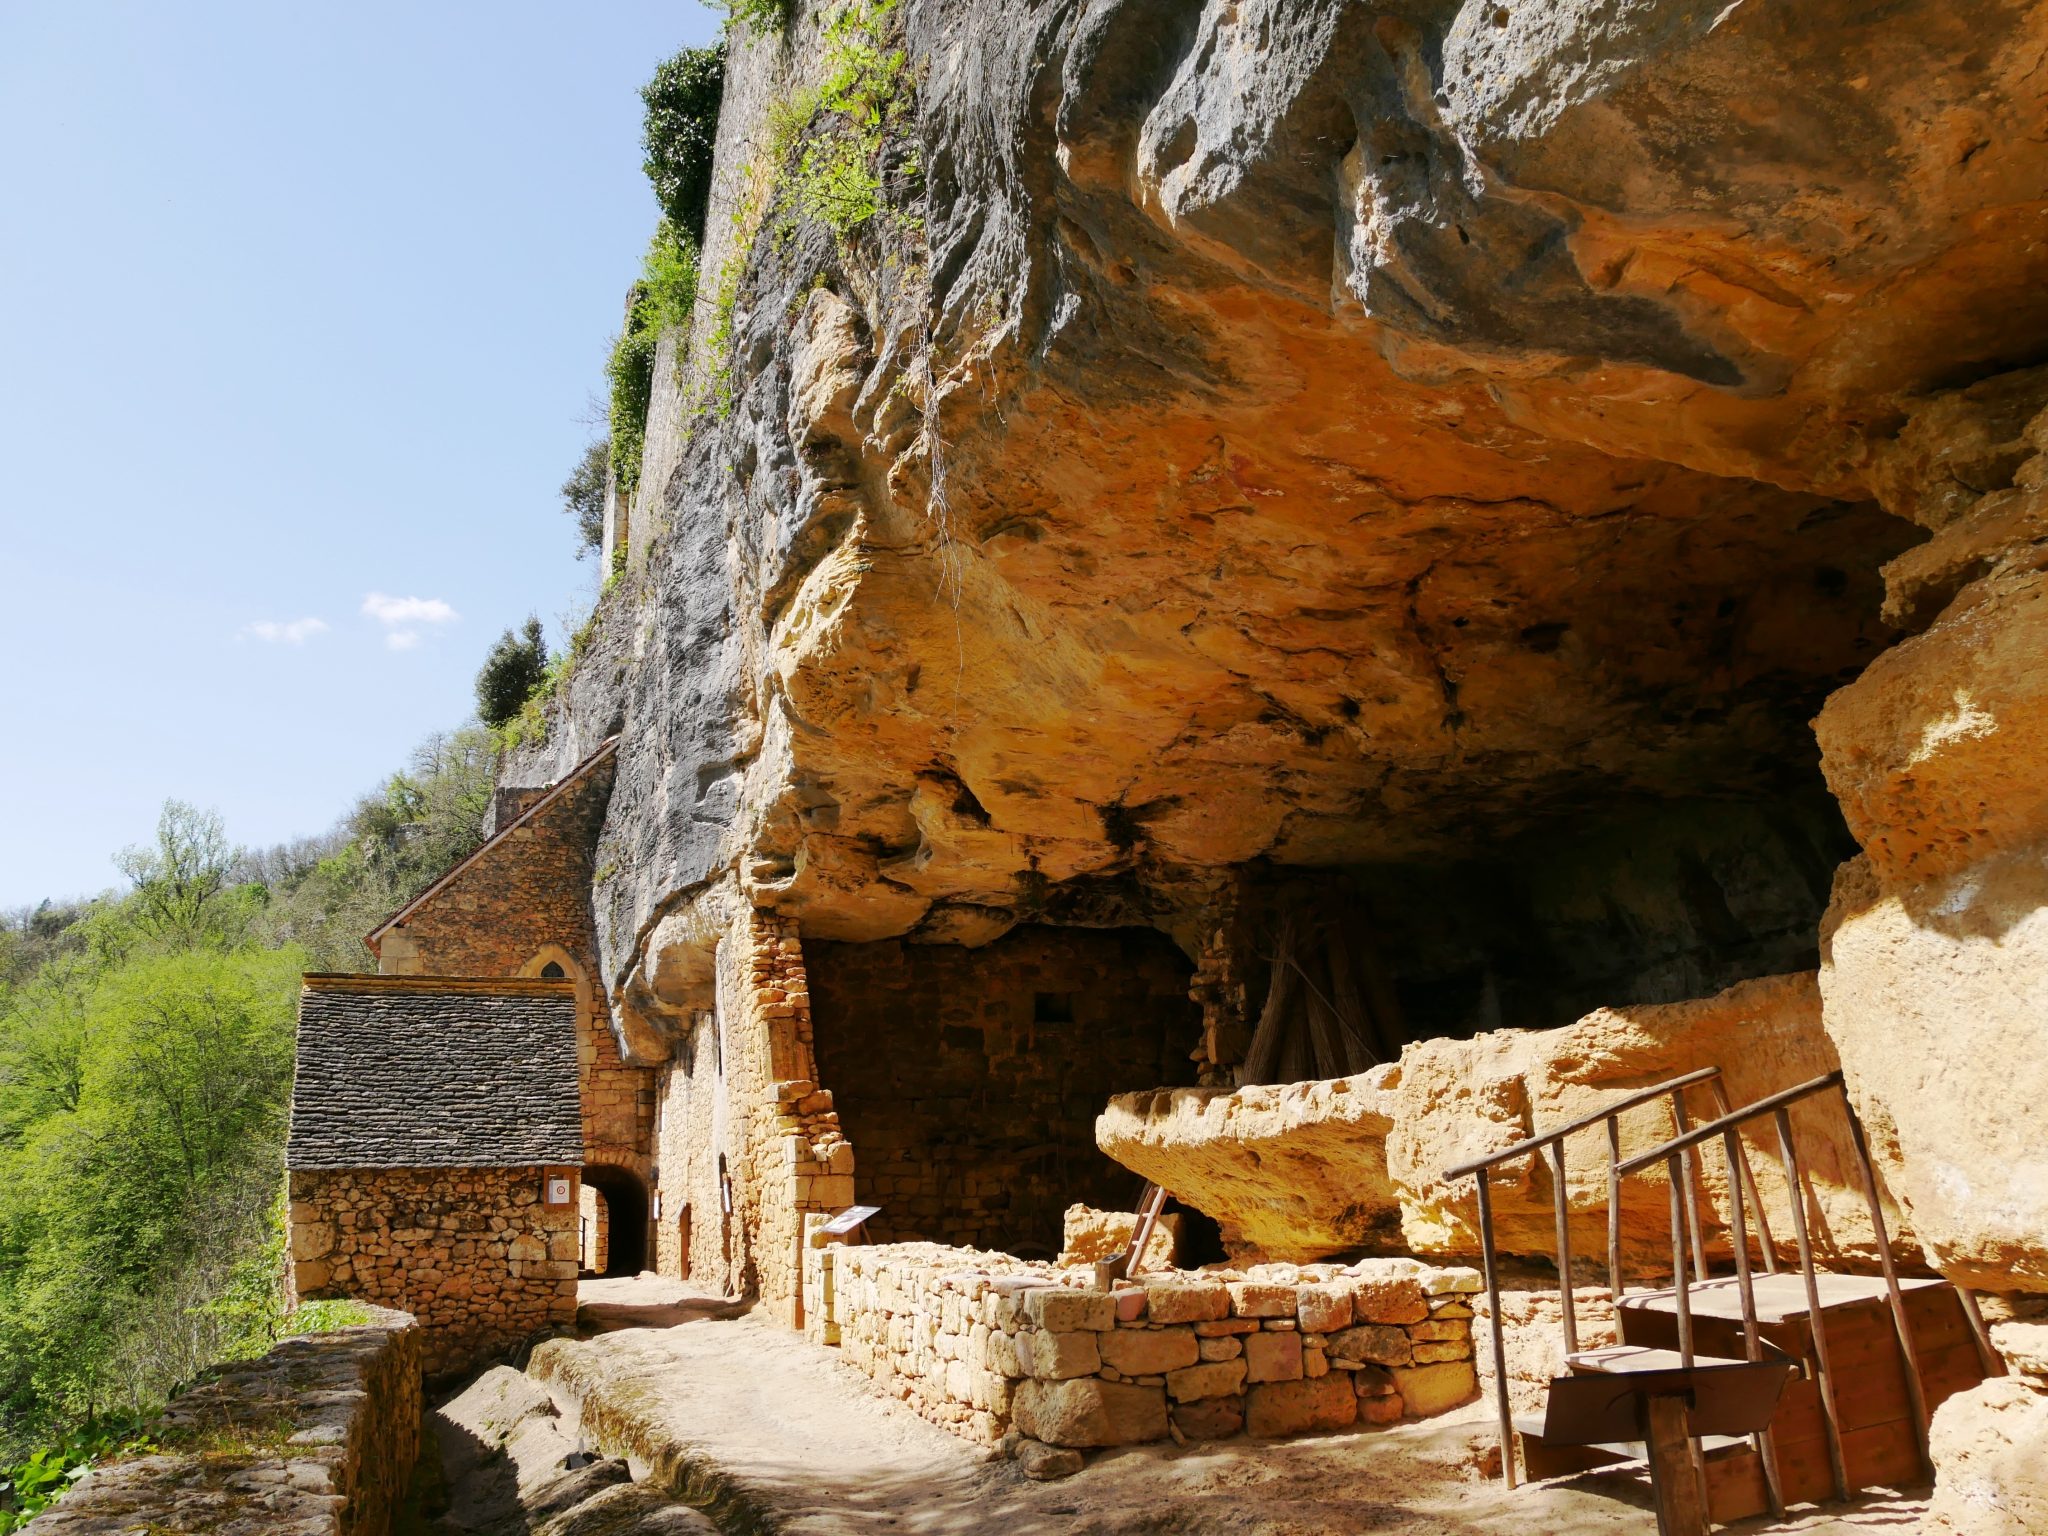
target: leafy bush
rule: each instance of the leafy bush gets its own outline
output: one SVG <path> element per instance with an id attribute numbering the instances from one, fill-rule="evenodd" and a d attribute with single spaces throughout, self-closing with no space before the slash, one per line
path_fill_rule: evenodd
<path id="1" fill-rule="evenodd" d="M 539 620 L 531 615 L 518 635 L 508 628 L 487 656 L 475 682 L 478 716 L 487 726 L 500 727 L 515 717 L 540 685 L 548 664 L 548 654 Z"/>
<path id="2" fill-rule="evenodd" d="M 143 1416 L 209 1363 L 262 1353 L 282 1325 L 283 1157 L 295 1008 L 302 969 L 364 969 L 369 958 L 359 937 L 478 845 L 496 754 L 489 732 L 475 728 L 428 739 L 409 764 L 326 834 L 257 853 L 234 849 L 213 815 L 168 803 L 154 845 L 122 856 L 135 887 L 81 903 L 0 915 L 7 969 L 0 976 L 0 1534 L 15 1528 L 91 1458 L 122 1449 Z"/>
<path id="3" fill-rule="evenodd" d="M 777 106 L 771 118 L 771 144 L 779 161 L 796 154 L 791 185 L 791 215 L 823 222 L 843 241 L 874 218 L 883 206 L 882 153 L 889 136 L 906 125 L 912 104 L 908 58 L 895 39 L 899 0 L 847 0 L 825 26 L 826 71 L 821 85 Z"/>
<path id="4" fill-rule="evenodd" d="M 794 11 L 794 0 L 720 0 L 728 15 L 728 26 L 739 22 L 761 36 L 780 34 L 786 29 Z"/>
<path id="5" fill-rule="evenodd" d="M 657 229 L 644 258 L 642 276 L 632 291 L 625 326 L 614 342 L 608 362 L 611 467 L 622 499 L 630 498 L 637 488 L 654 377 L 654 363 L 661 332 L 687 324 L 695 303 L 698 283 L 698 252 L 696 244 L 665 219 Z"/>
<path id="6" fill-rule="evenodd" d="M 147 1435 L 145 1414 L 117 1414 L 88 1421 L 52 1444 L 39 1447 L 14 1464 L 0 1466 L 0 1536 L 11 1536 L 73 1486 L 97 1462 L 108 1457 L 141 1455 L 157 1448 Z"/>
<path id="7" fill-rule="evenodd" d="M 360 938 L 478 846 L 482 820 L 490 804 L 498 749 L 489 730 L 471 728 L 429 737 L 415 750 L 407 767 L 365 796 L 328 833 L 243 857 L 244 878 L 260 882 L 268 896 L 256 919 L 255 938 L 266 945 L 302 944 L 314 969 L 357 972 L 374 965 Z"/>
<path id="8" fill-rule="evenodd" d="M 607 473 L 610 457 L 610 443 L 607 437 L 589 443 L 572 473 L 560 488 L 563 511 L 575 520 L 578 541 L 576 554 L 579 561 L 591 553 L 601 551 L 604 537 L 604 513 Z"/>
<path id="9" fill-rule="evenodd" d="M 714 150 L 724 82 L 725 48 L 722 42 L 707 48 L 683 50 L 660 65 L 641 93 L 645 109 L 643 124 L 644 168 L 668 223 L 697 243 L 702 243 L 710 193 Z M 758 9 L 763 0 L 752 0 L 746 10 Z"/>

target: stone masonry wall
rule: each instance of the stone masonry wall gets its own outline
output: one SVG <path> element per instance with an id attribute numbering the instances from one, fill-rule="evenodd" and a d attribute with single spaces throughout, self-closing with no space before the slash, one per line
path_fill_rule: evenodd
<path id="1" fill-rule="evenodd" d="M 714 1012 L 706 1010 L 677 1042 L 670 1060 L 656 1071 L 657 1106 L 655 1156 L 660 1172 L 662 1212 L 653 1223 L 652 1265 L 661 1275 L 717 1286 L 726 1278 L 731 1237 L 719 1167 L 725 1087 L 719 1065 L 718 1021 Z"/>
<path id="2" fill-rule="evenodd" d="M 593 764 L 532 815 L 453 873 L 381 938 L 380 966 L 386 973 L 483 977 L 537 975 L 551 959 L 575 982 L 578 1002 L 578 1054 L 587 1158 L 627 1168 L 646 1181 L 654 1110 L 653 1073 L 624 1063 L 610 1027 L 609 1001 L 601 981 L 591 906 L 594 846 L 612 784 L 610 761 Z"/>
<path id="3" fill-rule="evenodd" d="M 1060 1246 L 1063 1211 L 1074 1200 L 1109 1208 L 1130 1207 L 1138 1182 L 1095 1148 L 1093 1119 L 1112 1093 L 1192 1083 L 1201 1012 L 1187 997 L 1191 966 L 1167 938 L 1153 931 L 1037 927 L 1021 928 L 978 950 L 949 945 L 810 943 L 806 946 L 818 1040 L 818 1067 L 861 1158 L 860 1199 L 883 1208 L 868 1227 L 877 1241 L 929 1240 L 1052 1256 Z"/>
<path id="4" fill-rule="evenodd" d="M 736 1294 L 755 1293 L 770 1315 L 789 1327 L 802 1324 L 802 1214 L 838 1211 L 854 1201 L 853 1149 L 841 1133 L 831 1094 L 818 1089 L 805 958 L 795 923 L 749 908 L 717 946 L 716 1010 L 698 1024 L 663 1076 L 660 1151 L 664 1200 L 657 1233 L 657 1258 L 662 1274 L 682 1274 L 680 1205 L 690 1208 L 688 1270 L 694 1282 Z"/>
<path id="5" fill-rule="evenodd" d="M 809 1258 L 814 1294 L 829 1295 L 826 1314 L 809 1331 L 823 1342 L 834 1332 L 847 1360 L 929 1420 L 974 1441 L 992 1444 L 1011 1428 L 1050 1444 L 1091 1448 L 1168 1438 L 1278 1437 L 1438 1414 L 1473 1397 L 1471 1301 L 1482 1281 L 1470 1268 L 1440 1269 L 1407 1259 L 1373 1259 L 1350 1265 L 1278 1265 L 1149 1274 L 1109 1292 L 1090 1290 L 1082 1276 L 996 1254 L 921 1244 L 828 1247 L 815 1233 Z"/>
<path id="6" fill-rule="evenodd" d="M 281 1536 L 388 1536 L 408 1488 L 422 1432 L 422 1333 L 406 1315 L 374 1308 L 370 1323 L 283 1340 L 261 1358 L 220 1369 L 173 1400 L 153 1432 L 165 1449 L 159 1454 L 96 1468 L 77 1487 L 26 1527 L 35 1536 L 106 1536 L 134 1532 L 260 1531 Z"/>
<path id="7" fill-rule="evenodd" d="M 574 1185 L 569 1203 L 551 1206 L 542 1201 L 545 1173 L 574 1174 L 575 1169 L 393 1169 L 293 1172 L 290 1176 L 289 1288 L 295 1299 L 348 1298 L 411 1312 L 420 1323 L 425 1367 L 434 1372 L 467 1368 L 543 1330 L 572 1324 L 575 1318 L 579 1207 Z"/>

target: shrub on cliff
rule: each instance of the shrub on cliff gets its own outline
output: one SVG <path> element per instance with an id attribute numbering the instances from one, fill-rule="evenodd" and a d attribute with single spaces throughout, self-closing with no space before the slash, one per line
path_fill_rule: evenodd
<path id="1" fill-rule="evenodd" d="M 625 326 L 614 342 L 607 364 L 611 465 L 622 500 L 631 497 L 637 487 L 654 378 L 654 362 L 661 332 L 687 324 L 695 303 L 698 280 L 698 247 L 666 219 L 658 228 L 643 259 L 642 275 L 631 294 Z"/>
<path id="2" fill-rule="evenodd" d="M 725 48 L 722 42 L 707 48 L 685 49 L 662 63 L 641 93 L 645 108 L 643 126 L 644 168 L 667 221 L 697 244 L 702 243 L 711 187 L 712 166 L 723 87 Z"/>
<path id="3" fill-rule="evenodd" d="M 475 682 L 478 717 L 489 727 L 501 727 L 518 715 L 530 697 L 538 690 L 547 671 L 549 657 L 539 620 L 531 615 L 519 633 L 508 628 L 489 652 Z"/>

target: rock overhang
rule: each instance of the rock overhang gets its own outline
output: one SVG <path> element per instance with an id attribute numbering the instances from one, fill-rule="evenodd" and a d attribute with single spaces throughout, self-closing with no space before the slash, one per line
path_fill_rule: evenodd
<path id="1" fill-rule="evenodd" d="M 1224 869 L 1253 860 L 1311 866 L 1453 858 L 1623 797 L 1717 794 L 1764 801 L 1812 778 L 1811 715 L 1886 643 L 1876 570 L 1914 536 L 1872 503 L 1871 454 L 1898 426 L 1900 398 L 2040 343 L 2041 100 L 2024 73 L 2039 7 L 1912 5 L 1877 22 L 1847 6 L 1548 8 L 1426 7 L 1399 21 L 1285 0 L 1192 9 L 1130 0 L 1075 13 L 1021 4 L 906 7 L 928 197 L 917 236 L 879 226 L 851 242 L 758 240 L 740 300 L 734 410 L 692 441 L 616 700 L 643 728 L 607 838 L 622 874 L 603 900 L 608 963 L 629 972 L 673 914 L 721 890 L 796 914 L 819 935 L 975 942 L 1024 917 L 1152 921 L 1181 933 Z M 906 281 L 894 247 L 923 244 L 929 286 Z"/>

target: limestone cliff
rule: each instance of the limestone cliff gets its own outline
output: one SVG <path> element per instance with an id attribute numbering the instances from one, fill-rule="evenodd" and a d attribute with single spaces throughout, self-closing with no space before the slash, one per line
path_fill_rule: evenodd
<path id="1" fill-rule="evenodd" d="M 1288 880 L 1364 894 L 1404 1009 L 1430 1033 L 1570 1020 L 1595 1005 L 1666 1002 L 1811 964 L 1831 870 L 1855 850 L 1820 780 L 1812 716 L 1962 578 L 1916 545 L 1917 494 L 1946 507 L 2010 481 L 1995 423 L 1975 458 L 1943 460 L 1927 401 L 2048 356 L 2048 6 L 2011 0 L 1800 0 L 1347 4 L 1331 0 L 906 0 L 872 12 L 907 53 L 903 110 L 876 158 L 880 211 L 837 236 L 800 207 L 787 106 L 832 66 L 824 16 L 805 3 L 785 39 L 747 39 L 731 60 L 703 293 L 679 365 L 662 370 L 629 565 L 521 778 L 546 781 L 611 731 L 624 731 L 596 889 L 604 958 L 628 1044 L 650 1057 L 702 994 L 716 933 L 743 902 L 794 916 L 807 937 L 982 944 L 1018 922 L 1154 924 L 1197 956 L 1223 1026 L 1257 1004 L 1231 946 Z M 1926 565 L 1885 604 L 1883 566 Z M 1851 789 L 1849 831 L 1874 835 Z"/>

